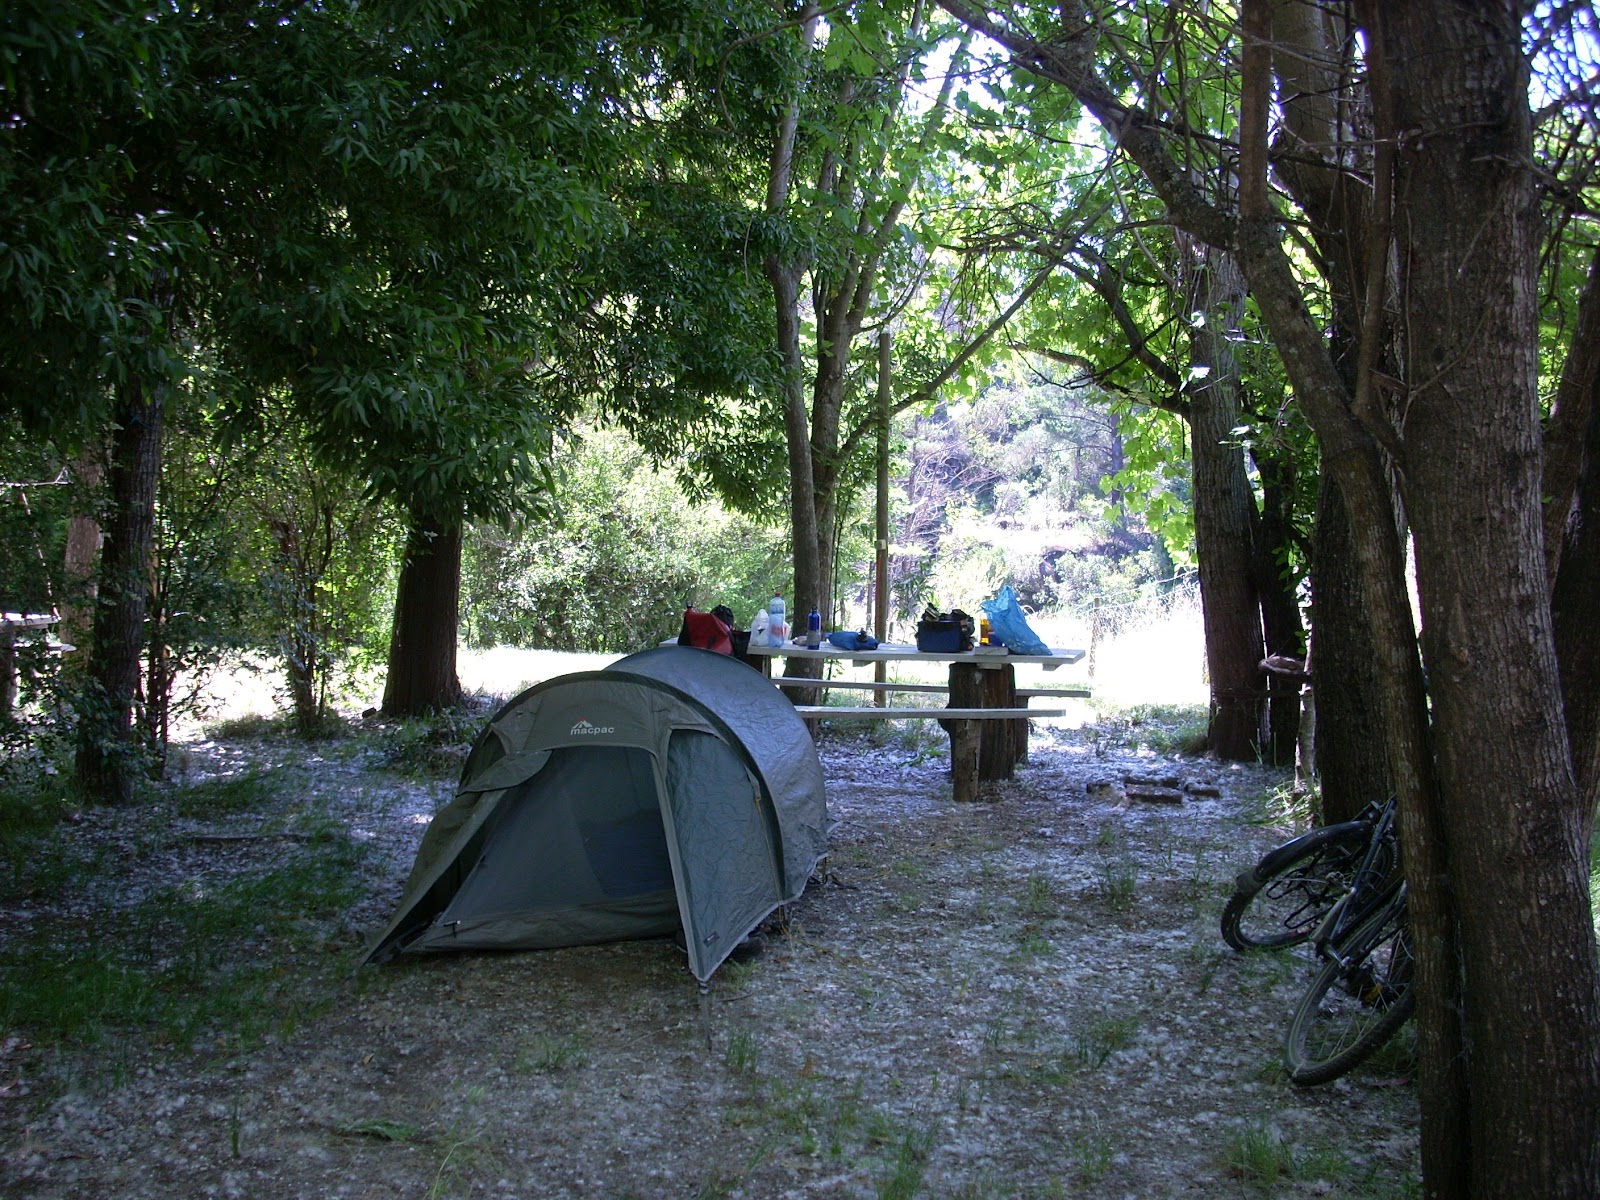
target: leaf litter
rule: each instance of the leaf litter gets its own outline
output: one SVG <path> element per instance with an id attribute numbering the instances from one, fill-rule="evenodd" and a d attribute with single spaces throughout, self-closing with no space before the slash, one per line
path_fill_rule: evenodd
<path id="1" fill-rule="evenodd" d="M 1312 968 L 1292 955 L 1237 957 L 1220 942 L 1216 919 L 1235 873 L 1287 832 L 1250 819 L 1281 772 L 1121 749 L 1058 722 L 1037 722 L 1027 763 L 973 804 L 951 802 L 944 749 L 914 734 L 821 734 L 832 828 L 829 860 L 801 899 L 762 930 L 759 954 L 725 965 L 702 997 L 672 939 L 536 952 L 447 956 L 381 968 L 356 967 L 363 944 L 389 916 L 426 823 L 450 784 L 407 779 L 343 757 L 313 758 L 270 742 L 189 746 L 180 763 L 196 779 L 282 769 L 319 796 L 320 811 L 365 847 L 362 896 L 318 933 L 325 1003 L 288 1032 L 227 1049 L 106 1046 L 117 1067 L 97 1072 L 50 1059 L 14 1034 L 0 1042 L 0 1193 L 8 1197 L 239 1198 L 389 1197 L 674 1198 L 1393 1196 L 1412 1194 L 1417 1167 L 1417 1099 L 1400 1054 L 1319 1089 L 1294 1089 L 1279 1068 L 1281 1032 Z M 303 832 L 307 796 L 284 795 L 228 824 L 156 810 L 86 812 L 73 836 L 112 849 L 102 876 L 74 900 L 81 916 L 149 889 L 155 878 L 220 879 L 283 853 L 279 834 Z M 1152 778 L 1179 793 L 1154 804 L 1129 798 Z M 5 915 L 0 936 L 26 936 L 37 912 Z"/>

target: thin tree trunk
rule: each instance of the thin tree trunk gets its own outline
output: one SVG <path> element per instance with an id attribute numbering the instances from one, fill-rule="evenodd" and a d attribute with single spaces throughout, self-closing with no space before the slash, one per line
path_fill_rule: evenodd
<path id="1" fill-rule="evenodd" d="M 1292 515 L 1294 504 L 1294 464 L 1292 455 L 1263 446 L 1252 453 L 1262 489 L 1261 518 L 1255 525 L 1252 576 L 1259 601 L 1265 648 L 1268 656 L 1303 660 L 1306 654 L 1306 634 L 1293 581 L 1285 573 L 1292 549 Z M 1265 760 L 1275 765 L 1293 765 L 1298 744 L 1301 715 L 1301 679 L 1275 674 L 1268 676 L 1267 740 L 1262 752 Z"/>
<path id="2" fill-rule="evenodd" d="M 1596 598 L 1600 596 L 1600 395 L 1596 395 L 1590 407 L 1582 470 L 1574 490 L 1577 500 L 1561 533 L 1564 543 L 1552 597 L 1553 614 L 1558 658 L 1562 668 L 1563 704 L 1582 801 L 1579 812 L 1591 816 L 1590 824 L 1579 832 L 1580 844 L 1588 844 L 1593 836 L 1592 815 L 1600 798 L 1600 620 L 1596 619 Z"/>
<path id="3" fill-rule="evenodd" d="M 801 343 L 800 285 L 804 264 L 791 250 L 789 258 L 775 250 L 765 256 L 763 266 L 773 293 L 777 346 L 783 366 L 782 416 L 787 454 L 794 588 L 789 600 L 791 625 L 806 618 L 802 604 L 820 599 L 822 528 L 817 524 L 810 422 L 806 404 L 805 369 Z M 800 100 L 798 94 L 788 101 L 780 118 L 769 166 L 765 209 L 769 217 L 780 218 L 788 206 L 793 186 L 794 160 L 797 146 Z M 803 52 L 810 53 L 821 8 L 813 0 L 807 0 L 800 15 Z M 784 671 L 792 676 L 821 677 L 818 660 L 788 660 Z M 815 691 L 808 690 L 794 697 L 799 702 L 815 702 Z"/>
<path id="4" fill-rule="evenodd" d="M 1264 654 L 1260 599 L 1254 584 L 1255 512 L 1239 439 L 1238 374 L 1226 334 L 1236 326 L 1245 295 L 1244 281 L 1230 255 L 1189 244 L 1189 252 L 1201 257 L 1192 299 L 1206 319 L 1191 335 L 1191 363 L 1208 371 L 1193 391 L 1187 412 L 1192 443 L 1195 531 L 1207 659 L 1212 698 L 1209 744 L 1213 752 L 1225 760 L 1251 761 L 1260 753 L 1266 687 L 1261 664 Z"/>
<path id="5" fill-rule="evenodd" d="M 95 612 L 92 657 L 81 707 L 76 772 L 79 787 L 87 797 L 107 804 L 132 801 L 138 764 L 133 734 L 133 709 L 138 690 L 149 582 L 151 546 L 160 469 L 166 391 L 134 379 L 122 386 L 107 478 L 109 511 Z"/>
<path id="6" fill-rule="evenodd" d="M 1316 773 L 1320 782 L 1321 818 L 1327 824 L 1351 819 L 1368 800 L 1384 797 L 1392 792 L 1386 742 L 1380 711 L 1372 702 L 1378 687 L 1375 675 L 1377 661 L 1346 508 L 1337 485 L 1327 475 L 1321 480 L 1314 528 L 1311 579 L 1313 621 L 1311 646 L 1315 720 Z"/>
<path id="7" fill-rule="evenodd" d="M 65 594 L 61 606 L 60 634 L 63 641 L 78 647 L 86 657 L 92 636 L 97 588 L 96 570 L 101 547 L 101 525 L 90 504 L 97 508 L 105 471 L 98 449 L 86 449 L 78 458 L 73 468 L 75 505 L 73 515 L 68 519 L 64 561 Z"/>
<path id="8" fill-rule="evenodd" d="M 1308 215 L 1330 284 L 1332 356 L 1349 395 L 1356 392 L 1368 258 L 1366 246 L 1373 190 L 1357 181 L 1348 167 L 1353 160 L 1370 172 L 1372 153 L 1355 128 L 1369 117 L 1370 105 L 1343 89 L 1354 67 L 1348 59 L 1352 43 L 1349 13 L 1304 0 L 1278 0 L 1270 10 L 1272 69 L 1285 100 L 1274 169 Z M 1316 771 L 1321 786 L 1322 820 L 1333 822 L 1352 817 L 1367 801 L 1391 792 L 1384 726 L 1372 699 L 1377 693 L 1375 653 L 1345 504 L 1329 472 L 1321 480 L 1312 541 L 1311 570 Z M 1388 349 L 1387 331 L 1377 338 L 1381 348 Z M 1399 368 L 1390 364 L 1387 373 L 1398 378 Z"/>

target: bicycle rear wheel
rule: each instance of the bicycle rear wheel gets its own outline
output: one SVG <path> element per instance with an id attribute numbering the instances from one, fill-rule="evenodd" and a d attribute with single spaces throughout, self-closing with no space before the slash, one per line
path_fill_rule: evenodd
<path id="1" fill-rule="evenodd" d="M 1292 946 L 1308 938 L 1341 896 L 1348 890 L 1352 875 L 1359 864 L 1371 834 L 1371 826 L 1364 822 L 1348 822 L 1314 830 L 1268 853 L 1258 864 L 1238 877 L 1235 891 L 1223 909 L 1220 932 L 1228 945 L 1239 951 Z"/>
<path id="2" fill-rule="evenodd" d="M 1292 1082 L 1307 1086 L 1329 1082 L 1351 1070 L 1386 1042 L 1410 1018 L 1415 1008 L 1414 975 L 1411 937 L 1406 915 L 1405 890 L 1402 886 L 1395 897 L 1350 933 L 1329 948 L 1330 958 L 1310 986 L 1291 1019 L 1285 1044 L 1285 1065 Z"/>

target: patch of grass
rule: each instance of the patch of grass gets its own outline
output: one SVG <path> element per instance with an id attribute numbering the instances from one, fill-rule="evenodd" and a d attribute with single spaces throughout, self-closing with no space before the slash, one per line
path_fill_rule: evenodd
<path id="1" fill-rule="evenodd" d="M 1414 1074 L 1418 1065 L 1418 1058 L 1416 1024 L 1414 1020 L 1406 1023 L 1386 1042 L 1375 1050 L 1371 1055 L 1357 1070 L 1364 1072 L 1384 1076 L 1408 1077 Z"/>
<path id="2" fill-rule="evenodd" d="M 91 849 L 57 835 L 54 829 L 0 834 L 0 903 L 17 906 L 30 900 L 57 898 L 81 887 L 83 880 L 97 877 L 105 868 L 111 853 L 104 848 Z"/>
<path id="3" fill-rule="evenodd" d="M 1252 1123 L 1235 1130 L 1224 1150 L 1225 1162 L 1231 1172 L 1251 1183 L 1269 1185 L 1294 1175 L 1296 1164 L 1293 1148 L 1288 1146 L 1276 1132 L 1264 1124 Z"/>
<path id="4" fill-rule="evenodd" d="M 436 1142 L 441 1152 L 438 1168 L 423 1195 L 425 1200 L 445 1200 L 449 1198 L 470 1196 L 476 1191 L 482 1179 L 499 1173 L 499 1159 L 487 1143 L 482 1126 L 476 1125 L 469 1129 L 453 1129 Z"/>
<path id="5" fill-rule="evenodd" d="M 1317 810 L 1320 806 L 1320 798 L 1316 793 L 1296 789 L 1292 782 L 1285 782 L 1258 793 L 1241 795 L 1239 812 L 1241 820 L 1247 824 L 1276 828 L 1305 829 L 1314 823 Z"/>
<path id="6" fill-rule="evenodd" d="M 760 1057 L 760 1047 L 755 1035 L 748 1029 L 738 1029 L 730 1034 L 724 1053 L 724 1063 L 732 1074 L 744 1076 L 754 1075 L 759 1067 Z"/>
<path id="7" fill-rule="evenodd" d="M 1195 989 L 1197 996 L 1208 993 L 1219 969 L 1233 960 L 1234 956 L 1231 951 L 1219 951 L 1204 943 L 1197 941 L 1184 949 L 1182 957 L 1187 964 L 1195 967 L 1197 974 Z M 1211 936 L 1214 932 L 1207 922 L 1206 936 Z"/>
<path id="8" fill-rule="evenodd" d="M 202 818 L 242 813 L 280 800 L 286 792 L 304 788 L 304 772 L 292 766 L 244 771 L 236 775 L 219 776 L 173 790 L 171 797 L 175 812 L 181 817 Z"/>
<path id="9" fill-rule="evenodd" d="M 1053 943 L 1035 926 L 1030 924 L 1021 929 L 1013 949 L 1009 957 L 1015 960 L 1030 960 L 1048 956 L 1053 950 Z"/>
<path id="10" fill-rule="evenodd" d="M 1098 1183 L 1108 1175 L 1115 1161 L 1116 1149 L 1115 1139 L 1096 1122 L 1078 1132 L 1068 1142 L 1079 1180 L 1089 1184 Z"/>
<path id="11" fill-rule="evenodd" d="M 380 765 L 399 774 L 418 779 L 448 778 L 459 773 L 474 742 L 482 730 L 486 713 L 486 704 L 483 697 L 469 697 L 461 706 L 425 716 L 380 724 L 370 736 L 375 743 L 376 756 Z"/>
<path id="12" fill-rule="evenodd" d="M 1097 713 L 1091 733 L 1104 745 L 1118 746 L 1131 750 L 1147 750 L 1160 756 L 1201 754 L 1206 750 L 1209 715 L 1204 705 L 1160 704 L 1142 704 L 1120 709 L 1101 709 Z"/>
<path id="13" fill-rule="evenodd" d="M 739 1176 L 727 1173 L 719 1166 L 712 1166 L 705 1179 L 695 1193 L 695 1200 L 726 1200 L 734 1195 L 743 1180 Z"/>
<path id="14" fill-rule="evenodd" d="M 1049 877 L 1041 875 L 1033 875 L 1028 878 L 1023 896 L 1020 901 L 1020 910 L 1025 917 L 1038 918 L 1054 915 L 1059 907 L 1054 894 L 1053 883 Z"/>
<path id="15" fill-rule="evenodd" d="M 760 964 L 760 955 L 740 960 L 729 959 L 720 967 L 718 976 L 723 986 L 734 992 L 739 992 L 749 985 Z"/>
<path id="16" fill-rule="evenodd" d="M 557 1036 L 541 1033 L 524 1040 L 519 1047 L 512 1068 L 520 1073 L 556 1074 L 579 1068 L 588 1063 L 590 1051 L 587 1042 L 578 1035 Z"/>
<path id="17" fill-rule="evenodd" d="M 205 725 L 205 734 L 210 740 L 228 742 L 277 740 L 294 736 L 293 717 L 283 711 L 270 714 L 252 713 L 219 720 Z"/>
<path id="18" fill-rule="evenodd" d="M 1131 1045 L 1139 1027 L 1139 1018 L 1130 1014 L 1097 1019 L 1087 1027 L 1074 1033 L 1067 1061 L 1079 1071 L 1098 1070 L 1107 1062 L 1112 1054 Z"/>
<path id="19" fill-rule="evenodd" d="M 371 1118 L 351 1122 L 338 1126 L 335 1131 L 340 1136 L 352 1138 L 366 1138 L 393 1143 L 409 1143 L 421 1140 L 423 1132 L 421 1128 L 407 1123 L 385 1118 Z"/>
<path id="20" fill-rule="evenodd" d="M 69 786 L 60 775 L 0 769 L 0 903 L 13 903 L 30 898 L 56 895 L 95 866 L 89 857 L 58 836 L 62 822 L 75 808 Z"/>
<path id="21" fill-rule="evenodd" d="M 774 1136 L 792 1140 L 796 1151 L 808 1157 L 823 1155 L 838 1161 L 851 1156 L 874 1137 L 872 1129 L 878 1125 L 877 1114 L 868 1114 L 862 1102 L 862 1080 L 846 1086 L 830 1085 L 830 1081 L 810 1074 L 768 1079 L 746 1124 L 768 1124 Z"/>
<path id="22" fill-rule="evenodd" d="M 796 1072 L 786 1074 L 768 1070 L 749 1076 L 749 1085 L 741 1100 L 725 1109 L 726 1120 L 752 1135 L 764 1155 L 781 1146 L 808 1159 L 825 1158 L 848 1168 L 871 1163 L 880 1173 L 878 1196 L 906 1200 L 922 1192 L 923 1171 L 934 1142 L 933 1130 L 909 1129 L 889 1111 L 871 1105 L 863 1098 L 864 1080 L 840 1081 L 819 1073 L 809 1058 Z M 887 1082 L 891 1095 L 898 1090 L 892 1077 Z"/>
<path id="23" fill-rule="evenodd" d="M 1031 1085 L 1055 1088 L 1064 1087 L 1083 1075 L 1101 1069 L 1113 1054 L 1132 1045 L 1141 1025 L 1140 1015 L 1129 1013 L 1097 1018 L 1076 1029 L 1064 1040 L 1052 1037 L 1046 1041 L 1039 1030 L 1025 1021 L 1020 1027 L 1010 1027 L 994 1022 L 985 1030 L 984 1051 L 999 1062 L 999 1074 Z"/>
<path id="24" fill-rule="evenodd" d="M 905 1131 L 899 1138 L 885 1178 L 878 1188 L 878 1200 L 911 1200 L 922 1191 L 926 1166 L 934 1143 L 933 1131 L 925 1129 Z"/>
<path id="25" fill-rule="evenodd" d="M 1203 905 L 1209 910 L 1213 901 L 1224 899 L 1231 893 L 1233 882 L 1231 877 L 1225 879 L 1214 873 L 1208 857 L 1209 846 L 1200 846 L 1195 850 L 1194 855 L 1180 883 L 1180 896 L 1194 905 Z"/>
<path id="26" fill-rule="evenodd" d="M 1102 854 L 1099 861 L 1099 870 L 1102 896 L 1108 907 L 1114 911 L 1123 912 L 1132 908 L 1138 892 L 1138 863 L 1130 856 L 1123 854 L 1110 855 Z"/>
<path id="27" fill-rule="evenodd" d="M 890 869 L 892 873 L 899 877 L 914 881 L 918 881 L 925 877 L 928 869 L 927 863 L 917 858 L 909 857 L 902 857 L 895 860 L 891 865 Z"/>
<path id="28" fill-rule="evenodd" d="M 35 1043 L 75 1050 L 106 1046 L 130 1031 L 185 1049 L 201 1044 L 235 1045 L 273 1030 L 289 1029 L 326 1001 L 327 989 L 312 982 L 323 970 L 344 965 L 343 948 L 330 960 L 329 929 L 360 895 L 356 871 L 360 850 L 336 824 L 309 822 L 309 833 L 265 871 L 215 882 L 195 875 L 162 888 L 125 909 L 99 913 L 93 921 L 38 926 L 28 940 L 11 939 L 0 948 L 0 1026 L 25 1030 Z"/>
<path id="29" fill-rule="evenodd" d="M 1235 1128 L 1224 1149 L 1224 1161 L 1231 1172 L 1247 1183 L 1263 1189 L 1282 1183 L 1303 1183 L 1333 1190 L 1333 1194 L 1364 1197 L 1394 1197 L 1406 1194 L 1404 1179 L 1395 1177 L 1388 1168 L 1370 1164 L 1361 1166 L 1351 1161 L 1344 1153 L 1326 1144 L 1296 1145 L 1285 1140 L 1278 1131 L 1258 1120 Z"/>

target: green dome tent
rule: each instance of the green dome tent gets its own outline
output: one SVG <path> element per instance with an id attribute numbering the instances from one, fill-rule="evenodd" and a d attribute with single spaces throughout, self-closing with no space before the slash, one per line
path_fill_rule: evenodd
<path id="1" fill-rule="evenodd" d="M 826 847 L 827 818 L 822 773 L 810 735 L 791 705 L 764 677 L 730 656 L 670 645 L 626 657 L 605 670 L 560 676 L 528 689 L 500 707 L 469 754 L 455 798 L 436 814 L 424 836 L 394 919 L 375 941 L 366 960 L 381 963 L 402 954 L 475 949 L 533 949 L 662 936 L 683 928 L 692 972 L 703 984 L 736 946 L 778 907 L 799 897 Z"/>

